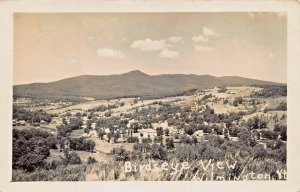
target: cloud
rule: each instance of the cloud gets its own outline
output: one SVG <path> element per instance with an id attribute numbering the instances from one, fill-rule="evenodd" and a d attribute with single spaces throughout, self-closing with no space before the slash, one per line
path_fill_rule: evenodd
<path id="1" fill-rule="evenodd" d="M 203 27 L 203 34 L 206 36 L 221 36 L 219 34 L 212 30 L 206 27 Z"/>
<path id="2" fill-rule="evenodd" d="M 205 46 L 196 45 L 195 48 L 195 50 L 200 51 L 214 51 L 215 49 L 213 47 Z"/>
<path id="3" fill-rule="evenodd" d="M 170 50 L 166 48 L 167 49 L 163 49 L 160 53 L 159 56 L 163 58 L 171 59 L 175 59 L 178 58 L 178 52 L 176 51 Z"/>
<path id="4" fill-rule="evenodd" d="M 208 42 L 209 40 L 209 38 L 204 36 L 201 34 L 198 36 L 193 36 L 192 39 L 193 41 L 198 42 Z"/>
<path id="5" fill-rule="evenodd" d="M 171 43 L 176 43 L 181 41 L 182 39 L 182 37 L 178 36 L 173 36 L 168 39 Z"/>
<path id="6" fill-rule="evenodd" d="M 165 48 L 166 48 L 167 45 L 166 44 L 165 40 L 152 40 L 148 38 L 144 39 L 146 40 L 137 40 L 135 41 L 131 44 L 131 48 L 138 49 L 140 49 L 142 51 L 146 51 L 161 50 Z"/>
<path id="7" fill-rule="evenodd" d="M 100 57 L 107 58 L 123 58 L 126 56 L 121 52 L 123 51 L 118 50 L 114 50 L 110 48 L 101 48 L 103 49 L 99 49 L 98 48 L 97 53 Z"/>

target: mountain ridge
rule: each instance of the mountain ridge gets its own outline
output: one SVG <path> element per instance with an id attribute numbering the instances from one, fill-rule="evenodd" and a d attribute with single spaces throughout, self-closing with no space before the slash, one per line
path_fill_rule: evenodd
<path id="1" fill-rule="evenodd" d="M 181 74 L 171 74 L 149 75 L 139 70 L 134 70 L 123 74 L 103 75 L 83 75 L 59 80 L 47 83 L 35 83 L 20 85 L 13 85 L 13 95 L 24 96 L 74 96 L 93 97 L 99 99 L 134 96 L 142 96 L 146 95 L 159 96 L 168 96 L 181 93 L 193 89 L 203 89 L 212 88 L 218 86 L 226 86 L 233 85 L 231 86 L 243 85 L 247 86 L 254 85 L 283 85 L 285 84 L 247 78 L 236 76 L 229 76 L 217 77 L 209 75 Z"/>

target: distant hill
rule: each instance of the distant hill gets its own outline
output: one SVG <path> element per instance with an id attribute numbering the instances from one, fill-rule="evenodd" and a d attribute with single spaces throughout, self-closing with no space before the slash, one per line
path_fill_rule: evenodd
<path id="1" fill-rule="evenodd" d="M 23 85 L 15 85 L 13 88 L 13 94 L 17 96 L 80 96 L 91 97 L 99 99 L 136 96 L 144 96 L 157 97 L 175 95 L 191 89 L 203 89 L 212 88 L 218 86 L 225 86 L 229 85 L 233 86 L 246 85 L 244 86 L 257 85 L 281 85 L 283 84 L 271 82 L 252 79 L 235 76 L 230 76 L 218 77 L 207 75 L 189 75 L 179 74 L 149 75 L 137 70 L 122 74 L 116 75 L 99 76 L 91 75 L 86 75 L 74 77 L 48 83 L 35 83 Z"/>

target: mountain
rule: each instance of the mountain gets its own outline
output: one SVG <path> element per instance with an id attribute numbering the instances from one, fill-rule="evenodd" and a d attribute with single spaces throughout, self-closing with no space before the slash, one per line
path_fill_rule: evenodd
<path id="1" fill-rule="evenodd" d="M 195 89 L 203 89 L 212 88 L 218 86 L 223 86 L 230 85 L 234 86 L 243 85 L 247 86 L 254 85 L 281 85 L 283 84 L 272 82 L 252 79 L 235 76 L 230 76 L 218 77 L 207 75 L 194 75 L 174 74 L 154 75 L 152 76 L 137 70 L 122 74 L 102 76 L 88 75 L 84 75 L 65 79 L 48 83 L 35 83 L 23 85 L 15 85 L 13 88 L 13 94 L 19 96 L 81 96 L 92 97 L 100 99 L 135 96 L 150 96 L 154 97 L 167 96 L 181 93 L 188 90 Z"/>

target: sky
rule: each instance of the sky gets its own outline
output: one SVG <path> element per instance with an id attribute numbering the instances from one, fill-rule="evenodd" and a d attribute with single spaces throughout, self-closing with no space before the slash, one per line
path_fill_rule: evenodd
<path id="1" fill-rule="evenodd" d="M 13 68 L 14 84 L 24 84 L 36 82 L 50 82 L 81 75 L 101 75 L 120 74 L 135 70 L 139 70 L 150 75 L 163 74 L 187 74 L 223 76 L 237 76 L 286 83 L 287 79 L 287 17 L 285 13 L 240 12 L 242 13 L 14 13 L 14 63 Z"/>

